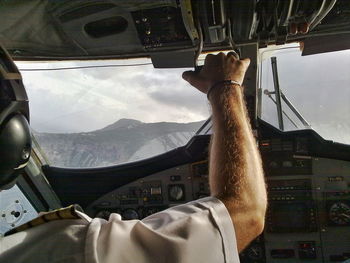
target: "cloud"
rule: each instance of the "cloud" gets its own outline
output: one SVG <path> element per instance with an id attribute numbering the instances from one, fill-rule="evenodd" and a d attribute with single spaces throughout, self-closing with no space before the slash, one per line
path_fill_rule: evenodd
<path id="1" fill-rule="evenodd" d="M 22 72 L 30 101 L 31 117 L 33 128 L 39 131 L 54 132 L 76 132 L 96 130 L 104 127 L 122 118 L 138 119 L 144 122 L 170 121 L 177 122 L 188 122 L 206 119 L 209 115 L 209 109 L 205 96 L 181 79 L 181 74 L 185 69 L 154 69 L 152 65 L 130 67 L 102 68 L 56 71 Z M 276 53 L 278 64 L 278 70 L 281 88 L 288 98 L 320 134 L 333 134 L 339 138 L 348 138 L 346 143 L 350 143 L 350 136 L 344 134 L 350 129 L 350 120 L 348 116 L 350 109 L 350 90 L 348 86 L 350 78 L 346 71 L 350 66 L 350 51 L 335 52 L 303 57 L 297 52 L 284 52 Z M 277 126 L 276 106 L 263 94 L 263 118 Z M 273 90 L 273 83 L 270 59 L 263 61 L 263 68 L 262 77 L 263 89 Z M 64 64 L 60 62 L 50 63 L 22 63 L 19 67 L 46 67 L 91 65 L 92 62 L 79 61 Z M 132 63 L 132 59 L 123 61 L 98 61 L 92 64 L 105 65 L 109 64 Z M 149 60 L 141 59 L 138 63 L 150 62 Z M 337 123 L 343 125 L 343 129 L 337 128 Z M 285 103 L 283 107 L 287 110 Z"/>
<path id="2" fill-rule="evenodd" d="M 35 130 L 43 132 L 79 132 L 100 129 L 122 118 L 130 118 L 140 120 L 144 122 L 158 122 L 162 121 L 181 122 L 190 122 L 206 119 L 209 115 L 205 95 L 201 94 L 181 79 L 182 69 L 166 70 L 154 69 L 152 65 L 141 66 L 110 68 L 97 68 L 73 70 L 22 72 L 24 81 L 30 101 L 31 119 L 31 125 Z M 36 64 L 36 68 L 49 67 L 64 67 L 68 65 L 56 62 L 58 66 L 54 63 L 44 64 Z M 68 66 L 74 66 L 91 65 L 91 62 L 69 62 Z M 117 64 L 120 61 L 99 61 L 98 65 Z M 20 68 L 31 68 L 33 64 L 19 64 Z"/>

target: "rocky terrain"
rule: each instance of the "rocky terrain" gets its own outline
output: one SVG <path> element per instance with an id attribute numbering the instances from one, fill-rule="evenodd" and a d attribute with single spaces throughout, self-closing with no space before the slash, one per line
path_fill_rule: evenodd
<path id="1" fill-rule="evenodd" d="M 34 132 L 35 136 L 40 146 L 50 162 L 52 166 L 77 168 L 84 167 L 96 167 L 109 166 L 139 160 L 163 153 L 186 144 L 189 140 L 204 122 L 180 123 L 165 122 L 153 123 L 144 123 L 136 120 L 128 119 L 122 119 L 102 129 L 91 132 L 81 133 L 64 133 L 60 134 L 54 133 L 42 133 Z"/>

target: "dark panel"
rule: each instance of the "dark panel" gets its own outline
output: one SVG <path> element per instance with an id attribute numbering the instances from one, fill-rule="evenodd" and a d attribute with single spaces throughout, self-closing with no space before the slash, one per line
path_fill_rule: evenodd
<path id="1" fill-rule="evenodd" d="M 350 35 L 349 33 L 347 34 L 341 34 L 325 36 L 313 37 L 307 38 L 304 42 L 302 56 L 311 55 L 321 53 L 331 52 L 350 49 Z"/>
<path id="2" fill-rule="evenodd" d="M 308 142 L 308 148 L 306 152 L 297 152 L 294 154 L 307 155 L 317 157 L 336 159 L 341 160 L 350 161 L 350 145 L 343 144 L 323 139 L 318 133 L 313 130 L 302 130 L 286 132 L 281 131 L 264 121 L 259 119 L 259 128 L 259 139 L 262 140 L 269 139 L 273 139 L 277 138 L 283 141 L 296 141 L 296 138 L 307 138 Z M 298 146 L 294 145 L 294 151 L 297 151 Z"/>

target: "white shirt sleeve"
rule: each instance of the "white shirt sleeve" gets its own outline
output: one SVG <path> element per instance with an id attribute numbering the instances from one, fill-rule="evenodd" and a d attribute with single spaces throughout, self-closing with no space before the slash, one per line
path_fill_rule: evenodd
<path id="1" fill-rule="evenodd" d="M 119 214 L 112 214 L 108 221 L 99 218 L 91 219 L 82 213 L 80 220 L 66 220 L 50 222 L 0 239 L 0 262 L 17 262 L 36 263 L 53 262 L 57 263 L 70 262 L 103 263 L 144 263 L 149 262 L 184 263 L 188 262 L 195 263 L 216 262 L 239 263 L 235 234 L 232 222 L 227 210 L 223 203 L 215 198 L 209 197 L 171 208 L 150 216 L 142 220 L 133 220 L 123 221 Z"/>
<path id="2" fill-rule="evenodd" d="M 171 208 L 150 216 L 140 221 L 138 220 L 122 221 L 118 214 L 112 214 L 108 222 L 100 219 L 93 219 L 89 228 L 86 239 L 86 263 L 92 263 L 103 262 L 108 263 L 117 262 L 132 263 L 165 262 L 169 263 L 176 262 L 190 263 L 201 262 L 221 262 L 238 263 L 239 261 L 235 234 L 232 222 L 227 210 L 223 203 L 214 197 L 209 197 Z"/>

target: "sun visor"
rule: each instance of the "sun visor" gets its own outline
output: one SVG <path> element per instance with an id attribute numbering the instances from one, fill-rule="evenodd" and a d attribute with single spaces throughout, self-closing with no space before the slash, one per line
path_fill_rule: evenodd
<path id="1" fill-rule="evenodd" d="M 345 50 L 350 49 L 350 33 L 346 34 L 340 34 L 324 36 L 311 37 L 307 38 L 301 46 L 303 47 L 302 50 L 302 56 L 312 55 L 314 54 L 330 52 Z"/>
<path id="2" fill-rule="evenodd" d="M 154 67 L 157 68 L 187 68 L 194 67 L 194 63 L 195 51 L 193 50 L 179 50 L 181 51 L 162 52 L 156 53 L 152 53 L 150 56 Z"/>

